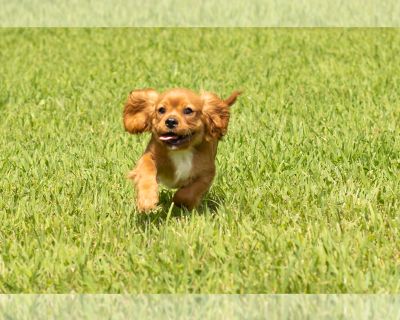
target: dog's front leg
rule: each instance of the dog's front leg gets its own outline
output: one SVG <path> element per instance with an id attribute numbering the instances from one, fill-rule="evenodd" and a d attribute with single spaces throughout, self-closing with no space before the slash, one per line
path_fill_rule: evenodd
<path id="1" fill-rule="evenodd" d="M 204 195 L 209 189 L 215 174 L 213 171 L 201 176 L 193 181 L 188 185 L 179 189 L 175 194 L 173 198 L 173 202 L 178 206 L 183 206 L 190 210 L 194 209 L 196 207 L 200 204 L 201 200 Z"/>
<path id="2" fill-rule="evenodd" d="M 137 195 L 137 207 L 140 212 L 147 212 L 151 210 L 156 208 L 159 200 L 158 195 L 158 185 L 156 177 L 157 175 L 157 171 L 156 164 L 153 158 L 151 153 L 145 153 L 139 160 L 137 165 L 134 170 L 130 173 L 128 177 L 132 179 L 134 182 Z"/>

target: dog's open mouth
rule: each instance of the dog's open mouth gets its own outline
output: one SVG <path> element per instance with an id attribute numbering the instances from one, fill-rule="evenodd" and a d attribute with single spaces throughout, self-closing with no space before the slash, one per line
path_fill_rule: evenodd
<path id="1" fill-rule="evenodd" d="M 169 132 L 159 136 L 159 139 L 163 142 L 169 145 L 173 146 L 177 146 L 182 144 L 190 140 L 191 136 L 191 134 L 185 135 L 179 135 L 175 133 L 171 132 Z"/>

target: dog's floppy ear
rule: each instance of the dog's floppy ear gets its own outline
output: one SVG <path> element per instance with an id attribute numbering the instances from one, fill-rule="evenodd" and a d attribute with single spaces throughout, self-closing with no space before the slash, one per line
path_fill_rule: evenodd
<path id="1" fill-rule="evenodd" d="M 155 108 L 155 104 L 158 98 L 158 93 L 153 89 L 140 89 L 138 90 L 134 90 L 130 93 L 124 108 L 123 115 L 123 120 L 124 126 L 126 131 L 133 134 L 140 133 L 151 130 L 153 113 Z"/>
<path id="2" fill-rule="evenodd" d="M 203 101 L 203 113 L 208 130 L 208 134 L 205 138 L 212 139 L 220 139 L 226 134 L 228 126 L 230 113 L 229 112 L 229 107 L 234 104 L 237 98 L 242 92 L 234 91 L 228 98 L 224 100 L 220 99 L 217 95 L 213 93 L 203 92 L 201 96 Z"/>

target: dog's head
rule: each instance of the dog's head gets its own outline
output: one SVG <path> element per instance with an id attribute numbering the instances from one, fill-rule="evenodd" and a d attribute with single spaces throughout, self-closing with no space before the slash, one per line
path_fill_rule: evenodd
<path id="1" fill-rule="evenodd" d="M 232 93 L 230 97 L 225 100 L 220 99 L 218 96 L 212 93 L 205 92 L 199 95 L 187 89 L 175 89 L 169 90 L 161 94 L 152 89 L 132 90 L 125 105 L 123 117 L 124 125 L 127 132 L 134 133 L 141 133 L 150 130 L 158 141 L 170 149 L 183 149 L 198 144 L 205 139 L 209 141 L 213 139 L 219 140 L 226 132 L 229 120 L 229 107 L 235 103 L 237 96 L 241 93 L 236 91 Z"/>

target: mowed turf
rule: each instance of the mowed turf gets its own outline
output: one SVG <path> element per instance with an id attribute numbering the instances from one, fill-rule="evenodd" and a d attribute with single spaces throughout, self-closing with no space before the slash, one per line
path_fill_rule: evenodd
<path id="1" fill-rule="evenodd" d="M 399 292 L 400 288 L 400 122 L 400 29 L 0 29 L 0 293 L 48 292 L 211 293 L 366 293 Z M 160 210 L 148 215 L 141 215 L 135 210 L 133 186 L 125 177 L 141 155 L 149 139 L 149 135 L 133 136 L 125 133 L 122 126 L 122 104 L 132 88 L 153 87 L 159 90 L 175 87 L 212 90 L 226 98 L 235 88 L 245 91 L 233 108 L 228 135 L 220 145 L 217 160 L 218 173 L 210 191 L 197 211 L 190 212 L 171 207 L 172 190 L 162 189 Z"/>

